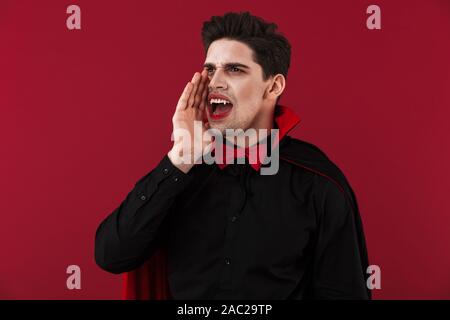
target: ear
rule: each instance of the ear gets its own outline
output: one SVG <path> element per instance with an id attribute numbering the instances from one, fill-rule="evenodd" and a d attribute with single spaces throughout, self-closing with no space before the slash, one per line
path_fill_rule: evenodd
<path id="1" fill-rule="evenodd" d="M 269 86 L 267 90 L 267 97 L 271 99 L 275 100 L 281 95 L 284 90 L 286 84 L 286 80 L 284 76 L 281 74 L 276 74 L 272 79 L 269 84 Z"/>

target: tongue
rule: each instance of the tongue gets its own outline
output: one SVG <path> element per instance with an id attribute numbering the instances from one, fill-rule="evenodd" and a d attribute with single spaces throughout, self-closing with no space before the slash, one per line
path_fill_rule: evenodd
<path id="1" fill-rule="evenodd" d="M 214 112 L 213 113 L 214 115 L 218 115 L 223 114 L 227 112 L 231 109 L 233 105 L 231 104 L 219 104 L 216 108 Z"/>

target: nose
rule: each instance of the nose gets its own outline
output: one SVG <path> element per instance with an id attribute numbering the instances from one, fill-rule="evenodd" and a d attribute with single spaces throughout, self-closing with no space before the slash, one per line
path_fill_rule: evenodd
<path id="1" fill-rule="evenodd" d="M 227 85 L 224 73 L 222 69 L 223 68 L 216 68 L 216 69 L 213 74 L 210 78 L 209 84 L 208 86 L 210 91 L 212 91 L 216 89 L 227 89 Z"/>

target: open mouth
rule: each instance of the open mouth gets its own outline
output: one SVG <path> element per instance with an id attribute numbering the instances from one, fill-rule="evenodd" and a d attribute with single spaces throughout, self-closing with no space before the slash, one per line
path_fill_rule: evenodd
<path id="1" fill-rule="evenodd" d="M 233 105 L 231 101 L 226 97 L 222 95 L 218 95 L 212 94 L 208 97 L 208 110 L 211 118 L 215 120 L 224 118 L 229 115 L 233 107 Z"/>

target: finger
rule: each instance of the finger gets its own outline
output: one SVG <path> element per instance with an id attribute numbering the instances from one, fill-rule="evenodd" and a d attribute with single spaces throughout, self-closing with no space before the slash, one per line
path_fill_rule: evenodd
<path id="1" fill-rule="evenodd" d="M 187 106 L 187 103 L 192 91 L 193 87 L 192 83 L 190 82 L 188 82 L 185 87 L 179 99 L 176 109 L 176 111 L 180 110 L 184 110 Z"/>
<path id="2" fill-rule="evenodd" d="M 205 108 L 207 104 L 207 100 L 208 90 L 205 88 L 203 91 L 201 98 L 200 104 L 199 105 L 199 109 L 203 111 Z"/>
<path id="3" fill-rule="evenodd" d="M 193 84 L 194 82 L 194 88 L 191 96 L 189 100 L 190 102 L 189 106 L 192 107 L 195 105 L 195 100 L 197 95 L 199 91 L 199 87 L 201 83 L 202 79 L 202 77 L 200 73 L 195 73 L 197 74 L 196 79 L 195 77 Z"/>
<path id="4" fill-rule="evenodd" d="M 193 105 L 199 82 L 200 76 L 201 75 L 197 72 L 195 72 L 191 82 L 193 84 L 193 88 L 190 96 L 188 100 L 187 107 L 191 107 Z"/>
<path id="5" fill-rule="evenodd" d="M 205 70 L 203 70 L 200 75 L 199 85 L 195 96 L 194 101 L 193 107 L 195 108 L 199 107 L 199 105 L 201 101 L 205 84 L 206 79 L 206 75 Z"/>
<path id="6" fill-rule="evenodd" d="M 209 80 L 207 76 L 206 78 L 203 91 L 202 94 L 200 103 L 199 108 L 199 109 L 203 111 L 205 108 L 208 102 L 207 103 L 208 89 Z"/>

